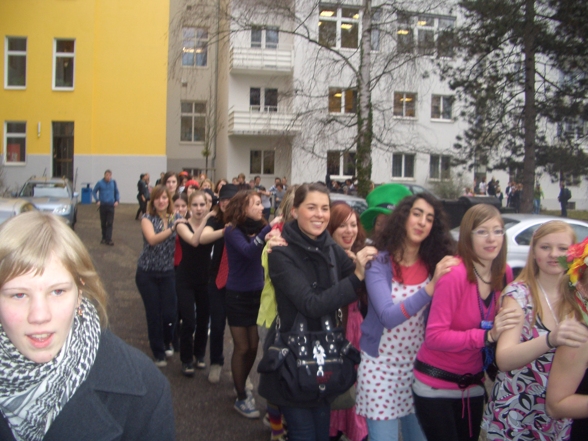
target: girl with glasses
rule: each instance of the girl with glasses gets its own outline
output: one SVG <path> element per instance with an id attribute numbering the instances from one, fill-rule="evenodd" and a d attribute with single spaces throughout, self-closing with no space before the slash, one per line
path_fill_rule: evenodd
<path id="1" fill-rule="evenodd" d="M 413 389 L 416 414 L 427 439 L 431 441 L 478 441 L 484 405 L 484 370 L 489 364 L 489 351 L 503 331 L 514 328 L 520 321 L 520 314 L 514 307 L 499 310 L 498 297 L 506 282 L 512 281 L 512 272 L 506 263 L 506 246 L 503 235 L 504 225 L 499 212 L 495 207 L 483 203 L 468 209 L 461 223 L 457 251 L 463 261 L 437 282 L 427 323 L 425 340 L 416 357 Z"/>

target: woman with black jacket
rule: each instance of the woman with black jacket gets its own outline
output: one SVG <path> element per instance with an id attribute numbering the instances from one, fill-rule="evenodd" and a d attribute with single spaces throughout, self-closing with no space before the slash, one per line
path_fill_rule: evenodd
<path id="1" fill-rule="evenodd" d="M 288 245 L 273 248 L 269 258 L 269 273 L 275 289 L 281 332 L 288 332 L 292 327 L 299 312 L 306 319 L 310 331 L 321 331 L 321 317 L 328 315 L 335 324 L 337 310 L 357 299 L 357 292 L 364 277 L 365 264 L 378 253 L 374 247 L 366 247 L 358 253 L 354 262 L 335 242 L 326 230 L 330 217 L 330 201 L 327 188 L 321 184 L 302 184 L 296 191 L 292 212 L 294 220 L 284 226 L 282 236 Z M 321 441 L 329 439 L 330 399 L 326 398 L 313 402 L 291 402 L 281 392 L 277 373 L 261 374 L 259 393 L 269 401 L 278 405 L 288 423 L 288 435 L 290 441 L 307 440 Z M 332 280 L 332 266 L 336 269 L 337 280 Z M 270 332 L 266 341 L 273 341 L 275 333 Z"/>

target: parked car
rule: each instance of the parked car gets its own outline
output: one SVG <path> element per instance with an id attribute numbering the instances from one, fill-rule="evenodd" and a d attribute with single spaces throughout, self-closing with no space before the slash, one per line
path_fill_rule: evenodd
<path id="1" fill-rule="evenodd" d="M 330 197 L 331 201 L 344 201 L 359 214 L 363 213 L 368 207 L 366 200 L 360 197 L 356 196 L 337 193 L 330 193 Z"/>
<path id="2" fill-rule="evenodd" d="M 0 224 L 4 223 L 8 219 L 22 213 L 30 211 L 36 210 L 36 207 L 30 202 L 24 199 L 18 198 L 0 198 Z"/>
<path id="3" fill-rule="evenodd" d="M 77 202 L 78 194 L 74 192 L 70 181 L 66 178 L 31 177 L 23 186 L 18 195 L 20 197 L 27 200 L 32 203 L 40 210 L 46 212 L 50 212 L 63 217 L 67 224 L 74 228 L 77 218 Z"/>
<path id="4" fill-rule="evenodd" d="M 507 245 L 507 262 L 511 267 L 516 277 L 525 265 L 529 251 L 530 242 L 534 232 L 541 225 L 546 222 L 553 220 L 561 220 L 570 224 L 576 233 L 577 241 L 580 242 L 588 236 L 588 223 L 573 219 L 545 215 L 523 214 L 504 214 L 502 217 L 505 224 L 505 237 Z M 450 231 L 456 240 L 459 238 L 459 226 Z"/>

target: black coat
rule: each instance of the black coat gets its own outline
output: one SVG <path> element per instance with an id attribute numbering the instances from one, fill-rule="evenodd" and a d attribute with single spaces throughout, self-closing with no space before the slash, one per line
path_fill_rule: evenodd
<path id="1" fill-rule="evenodd" d="M 175 440 L 175 429 L 170 387 L 168 381 L 150 359 L 138 350 L 129 346 L 109 331 L 102 331 L 100 344 L 94 364 L 87 378 L 66 404 L 53 422 L 43 441 L 62 441 L 66 440 L 87 441 L 162 441 Z M 4 417 L 0 413 L 0 440 L 11 441 L 15 439 Z"/>
<path id="2" fill-rule="evenodd" d="M 305 237 L 295 221 L 285 225 L 282 235 L 289 245 L 282 247 L 274 247 L 268 257 L 269 273 L 275 292 L 282 332 L 290 331 L 298 312 L 305 316 L 311 331 L 321 329 L 320 318 L 325 315 L 331 315 L 334 324 L 337 310 L 357 299 L 357 291 L 361 286 L 361 282 L 354 274 L 355 264 L 325 231 L 315 242 Z M 260 381 L 259 394 L 274 404 L 295 407 L 313 407 L 320 403 L 303 404 L 287 402 L 280 392 L 277 374 L 261 374 Z M 332 271 L 331 255 L 335 255 L 337 280 L 333 280 Z M 273 325 L 266 339 L 266 348 L 273 340 L 275 335 Z"/>

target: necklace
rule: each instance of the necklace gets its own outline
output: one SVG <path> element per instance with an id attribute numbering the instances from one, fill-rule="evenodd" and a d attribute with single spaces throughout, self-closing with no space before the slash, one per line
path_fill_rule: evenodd
<path id="1" fill-rule="evenodd" d="M 538 284 L 543 294 L 550 311 L 555 321 L 556 325 L 560 324 L 555 314 L 549 299 L 544 289 L 538 280 L 537 279 L 537 284 Z"/>
<path id="2" fill-rule="evenodd" d="M 482 278 L 479 274 L 475 266 L 473 266 L 473 269 L 475 274 L 480 280 L 481 281 L 486 284 L 489 285 L 491 284 L 491 281 L 487 281 Z"/>

